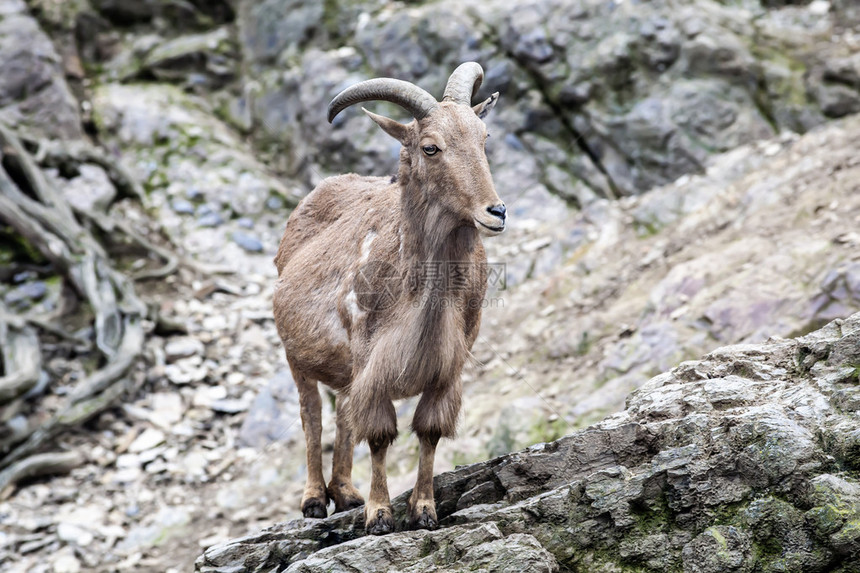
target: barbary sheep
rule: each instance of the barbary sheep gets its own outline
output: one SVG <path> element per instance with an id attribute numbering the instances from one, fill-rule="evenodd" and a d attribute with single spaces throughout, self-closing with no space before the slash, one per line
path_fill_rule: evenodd
<path id="1" fill-rule="evenodd" d="M 300 397 L 301 418 L 306 438 L 308 474 L 300 508 L 306 517 L 325 517 L 329 498 L 339 512 L 365 503 L 351 479 L 354 444 L 367 439 L 372 461 L 370 496 L 364 509 L 366 532 L 379 535 L 395 530 L 386 476 L 386 452 L 397 436 L 394 400 L 422 394 L 411 425 L 421 444 L 417 481 L 408 503 L 410 528 L 435 528 L 437 523 L 433 489 L 433 462 L 439 438 L 453 437 L 462 401 L 461 371 L 478 333 L 487 281 L 487 261 L 481 237 L 500 234 L 505 228 L 506 210 L 495 189 L 484 148 L 488 133 L 482 120 L 498 100 L 498 92 L 473 108 L 470 101 L 483 81 L 482 66 L 472 61 L 459 66 L 450 77 L 441 102 L 410 82 L 387 78 L 369 79 L 345 89 L 329 103 L 328 122 L 344 109 L 359 102 L 382 100 L 393 102 L 412 114 L 414 121 L 406 124 L 363 110 L 384 131 L 401 143 L 399 171 L 395 178 L 367 177 L 351 174 L 326 178 L 302 201 L 289 218 L 275 261 L 279 275 L 273 297 L 275 320 Z M 336 433 L 331 481 L 326 486 L 321 463 L 321 403 L 318 381 L 336 390 Z"/>

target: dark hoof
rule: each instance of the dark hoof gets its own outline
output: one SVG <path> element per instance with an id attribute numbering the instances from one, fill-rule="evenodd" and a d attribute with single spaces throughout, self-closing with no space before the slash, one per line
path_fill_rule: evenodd
<path id="1" fill-rule="evenodd" d="M 367 521 L 365 527 L 368 534 L 375 535 L 382 535 L 390 533 L 394 531 L 394 520 L 390 511 L 381 508 L 377 510 L 375 517 Z"/>
<path id="2" fill-rule="evenodd" d="M 327 515 L 326 504 L 321 500 L 315 498 L 311 498 L 302 503 L 302 512 L 305 518 L 325 518 Z"/>
<path id="3" fill-rule="evenodd" d="M 337 513 L 354 509 L 363 506 L 365 502 L 362 498 L 350 498 L 339 504 L 335 503 L 335 508 L 333 513 Z"/>
<path id="4" fill-rule="evenodd" d="M 437 528 L 438 526 L 435 516 L 431 515 L 427 508 L 425 507 L 421 509 L 421 514 L 417 516 L 413 516 L 410 521 L 410 525 L 411 529 L 425 529 L 432 530 Z"/>
<path id="5" fill-rule="evenodd" d="M 327 496 L 335 503 L 335 508 L 333 513 L 337 513 L 350 510 L 364 505 L 364 499 L 358 491 L 351 485 L 346 486 L 342 485 L 340 487 L 330 484 L 327 489 Z"/>

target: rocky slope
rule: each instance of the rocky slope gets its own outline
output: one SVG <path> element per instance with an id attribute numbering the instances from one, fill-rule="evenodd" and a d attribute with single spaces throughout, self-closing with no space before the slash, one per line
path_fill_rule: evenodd
<path id="1" fill-rule="evenodd" d="M 283 571 L 295 572 L 402 571 L 542 571 L 726 573 L 732 571 L 791 571 L 843 573 L 856 570 L 860 561 L 860 439 L 858 417 L 860 410 L 860 313 L 796 339 L 773 338 L 764 343 L 726 346 L 655 377 L 628 398 L 626 410 L 565 438 L 436 476 L 435 489 L 442 526 L 438 531 L 399 532 L 382 537 L 364 536 L 360 509 L 321 520 L 306 519 L 279 525 L 247 537 L 209 548 L 195 566 L 200 573 Z M 406 493 L 394 505 L 403 513 Z"/>
<path id="2" fill-rule="evenodd" d="M 203 548 L 296 516 L 304 478 L 303 443 L 295 396 L 271 318 L 272 257 L 289 209 L 323 175 L 350 170 L 381 175 L 392 172 L 397 150 L 368 120 L 349 112 L 332 127 L 324 122 L 324 105 L 339 88 L 367 77 L 393 75 L 415 81 L 437 95 L 455 64 L 474 57 L 488 70 L 484 90 L 502 90 L 502 101 L 491 116 L 490 164 L 512 216 L 510 232 L 488 245 L 493 260 L 506 266 L 507 288 L 493 292 L 468 378 L 461 437 L 440 445 L 437 471 L 490 458 L 573 432 L 624 408 L 624 397 L 657 374 L 726 343 L 760 343 L 770 335 L 797 336 L 860 309 L 858 116 L 860 15 L 853 1 L 778 2 L 698 0 L 608 3 L 559 1 L 309 2 L 297 0 L 0 0 L 0 121 L 24 134 L 47 179 L 74 206 L 106 210 L 160 245 L 175 245 L 182 256 L 178 271 L 160 281 L 138 281 L 135 286 L 159 320 L 148 320 L 144 359 L 127 374 L 130 388 L 117 407 L 57 440 L 57 448 L 80 453 L 81 465 L 68 474 L 0 490 L 0 569 L 12 571 L 186 571 Z M 56 272 L 42 264 L 20 266 L 21 245 L 0 226 L 0 323 L 8 313 L 51 314 L 68 298 Z M 97 362 L 75 342 L 52 341 L 43 348 L 42 399 L 0 411 L 1 439 L 49 416 Z M 508 544 L 552 569 L 556 551 L 499 524 L 446 530 L 433 539 L 472 545 L 475 568 Z M 59 161 L 38 142 L 57 144 L 96 143 L 141 183 L 146 195 L 138 201 L 97 161 Z M 414 482 L 416 442 L 404 433 L 391 457 L 391 488 L 395 496 Z M 158 261 L 119 244 L 111 248 L 131 276 L 153 268 Z M 366 490 L 368 473 L 366 446 L 356 449 L 355 483 Z M 87 337 L 91 318 L 83 307 L 68 327 Z M 400 428 L 408 428 L 413 403 L 399 405 Z M 381 105 L 379 111 L 402 118 L 398 109 Z"/>

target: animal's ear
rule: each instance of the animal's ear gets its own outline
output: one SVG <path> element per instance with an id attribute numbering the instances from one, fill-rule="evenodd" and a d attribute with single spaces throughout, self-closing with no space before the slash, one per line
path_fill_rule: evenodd
<path id="1" fill-rule="evenodd" d="M 488 99 L 481 103 L 473 106 L 473 110 L 480 119 L 484 119 L 488 113 L 492 110 L 496 103 L 499 97 L 499 92 L 494 92 Z"/>
<path id="2" fill-rule="evenodd" d="M 407 138 L 408 130 L 407 126 L 387 117 L 373 113 L 362 107 L 362 110 L 389 135 L 398 140 L 401 144 L 405 144 Z"/>

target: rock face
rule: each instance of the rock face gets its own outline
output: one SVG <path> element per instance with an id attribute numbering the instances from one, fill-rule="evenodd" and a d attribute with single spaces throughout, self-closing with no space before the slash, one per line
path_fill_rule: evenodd
<path id="1" fill-rule="evenodd" d="M 327 175 L 349 171 L 382 176 L 394 171 L 399 148 L 355 107 L 326 124 L 325 105 L 340 88 L 373 76 L 398 76 L 440 95 L 449 73 L 464 59 L 478 60 L 487 72 L 481 94 L 503 92 L 490 121 L 489 157 L 496 183 L 511 212 L 510 231 L 486 245 L 492 261 L 503 266 L 507 290 L 493 292 L 474 353 L 479 362 L 466 372 L 461 438 L 438 447 L 438 472 L 556 439 L 624 408 L 624 397 L 660 372 L 726 344 L 763 342 L 769 335 L 798 336 L 860 310 L 860 115 L 829 121 L 858 110 L 860 94 L 860 4 L 855 0 L 526 0 L 342 1 L 266 0 L 0 0 L 0 120 L 34 139 L 96 142 L 144 186 L 146 201 L 139 205 L 106 169 L 86 160 L 78 169 L 31 141 L 48 179 L 72 205 L 109 212 L 158 244 L 174 243 L 182 256 L 177 274 L 137 284 L 160 314 L 134 375 L 139 391 L 82 431 L 65 434 L 61 445 L 87 454 L 87 462 L 72 473 L 0 493 L 0 569 L 24 573 L 85 570 L 186 571 L 203 548 L 296 516 L 304 477 L 304 449 L 297 399 L 271 316 L 272 259 L 291 206 Z M 634 562 L 654 570 L 744 570 L 751 558 L 763 563 L 758 570 L 799 570 L 797 548 L 824 548 L 838 572 L 852 529 L 798 529 L 796 517 L 825 502 L 774 492 L 781 505 L 757 506 L 761 484 L 708 525 L 691 524 L 682 504 L 667 526 L 659 502 L 633 508 L 634 526 L 624 525 L 623 502 L 602 515 L 595 479 L 566 497 L 569 514 L 522 506 L 547 516 L 539 527 L 498 517 L 536 492 L 581 480 L 566 467 L 552 470 L 563 481 L 511 476 L 521 457 L 552 454 L 542 450 L 448 473 L 457 485 L 441 498 L 449 520 L 442 531 L 352 541 L 372 553 L 342 551 L 357 513 L 271 536 L 284 550 L 245 543 L 275 568 L 292 559 L 296 568 L 383 568 L 385 555 L 395 555 L 406 571 L 477 569 L 619 570 Z M 22 269 L 6 230 L 0 227 L 0 307 L 37 317 L 62 308 L 66 290 L 42 264 Z M 586 447 L 587 439 L 624 442 L 622 430 L 603 423 L 558 447 L 591 468 L 599 450 L 627 470 L 600 474 L 607 488 L 639 487 L 669 492 L 662 476 L 639 482 L 652 449 L 637 458 Z M 55 400 L 90 369 L 91 355 L 71 345 L 45 351 L 44 372 L 33 390 Z M 395 495 L 415 482 L 415 440 L 404 435 L 391 448 L 388 482 Z M 0 441 L 44 414 L 35 407 L 0 414 Z M 850 428 L 815 437 L 838 460 L 851 458 Z M 726 459 L 695 451 L 696 496 L 704 495 L 702 466 L 726 476 Z M 356 449 L 355 484 L 365 492 L 370 478 L 366 445 Z M 130 272 L 155 267 L 119 243 L 117 250 Z M 846 413 L 856 401 L 846 384 L 831 400 Z M 334 441 L 331 400 L 326 399 L 323 443 Z M 415 401 L 398 406 L 399 428 L 408 428 Z M 799 475 L 835 474 L 843 462 L 824 459 L 822 469 Z M 370 109 L 404 120 L 403 110 L 380 102 Z M 207 554 L 213 563 L 238 551 L 229 545 Z M 853 510 L 839 501 L 831 512 L 841 520 Z M 736 513 L 749 507 L 763 515 L 755 522 Z M 315 552 L 322 531 L 333 548 Z M 546 520 L 560 524 L 554 545 Z M 670 451 L 658 435 L 648 448 Z M 852 489 L 826 477 L 823 487 Z"/>
<path id="2" fill-rule="evenodd" d="M 562 439 L 436 476 L 435 491 L 442 528 L 431 532 L 402 531 L 383 537 L 364 536 L 360 509 L 321 520 L 296 520 L 247 537 L 209 548 L 195 563 L 198 573 L 282 571 L 301 572 L 485 570 L 490 571 L 664 572 L 709 573 L 766 571 L 855 572 L 860 558 L 860 423 L 860 312 L 795 340 L 775 338 L 761 344 L 724 347 L 655 377 L 629 398 L 626 410 Z M 394 501 L 402 515 L 407 492 Z"/>
<path id="3" fill-rule="evenodd" d="M 596 197 L 637 194 L 687 173 L 700 172 L 709 156 L 784 130 L 805 131 L 829 118 L 860 111 L 860 94 L 856 80 L 858 45 L 854 35 L 843 36 L 854 10 L 845 3 L 770 2 L 697 0 L 606 3 L 601 0 L 530 0 L 526 2 L 449 0 L 411 5 L 406 9 L 376 0 L 320 4 L 283 0 L 242 0 L 238 12 L 240 50 L 259 89 L 254 113 L 262 138 L 277 141 L 285 148 L 285 168 L 312 181 L 314 171 L 339 170 L 346 164 L 360 172 L 397 165 L 397 150 L 358 112 L 347 112 L 331 131 L 323 120 L 324 105 L 338 90 L 366 77 L 389 76 L 411 80 L 438 95 L 450 70 L 463 60 L 478 59 L 487 71 L 483 94 L 499 90 L 507 102 L 490 128 L 514 136 L 489 147 L 491 161 L 506 146 L 538 161 L 532 181 L 576 203 L 587 204 Z"/>
<path id="4" fill-rule="evenodd" d="M 59 55 L 47 35 L 41 30 L 37 21 L 28 14 L 22 0 L 0 0 L 0 60 L 3 64 L 3 72 L 0 78 L 0 120 L 9 125 L 23 127 L 40 136 L 63 139 L 73 139 L 81 137 L 83 133 L 77 109 L 77 102 L 65 82 Z"/>

